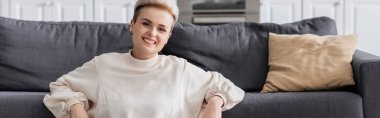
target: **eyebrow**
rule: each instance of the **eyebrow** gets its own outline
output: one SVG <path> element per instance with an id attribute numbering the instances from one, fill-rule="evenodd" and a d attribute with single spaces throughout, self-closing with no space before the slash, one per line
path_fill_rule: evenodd
<path id="1" fill-rule="evenodd" d="M 152 21 L 146 18 L 142 18 L 141 20 L 148 21 L 146 22 L 152 23 Z M 166 28 L 166 26 L 162 24 L 159 24 L 159 26 Z"/>

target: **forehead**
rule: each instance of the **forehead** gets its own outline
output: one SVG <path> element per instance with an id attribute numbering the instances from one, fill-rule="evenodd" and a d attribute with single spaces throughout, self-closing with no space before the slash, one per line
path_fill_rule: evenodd
<path id="1" fill-rule="evenodd" d="M 139 20 L 143 19 L 147 19 L 151 21 L 151 22 L 155 24 L 159 24 L 167 26 L 172 26 L 170 25 L 174 24 L 174 20 L 172 14 L 171 14 L 166 10 L 161 8 L 151 7 L 145 7 L 140 10 L 140 13 L 138 17 Z"/>

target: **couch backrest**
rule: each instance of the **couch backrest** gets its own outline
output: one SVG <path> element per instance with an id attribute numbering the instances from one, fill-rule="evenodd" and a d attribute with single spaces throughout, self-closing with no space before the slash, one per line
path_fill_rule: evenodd
<path id="1" fill-rule="evenodd" d="M 129 32 L 128 24 L 116 23 L 74 22 L 58 22 L 28 21 L 18 20 L 0 17 L 0 90 L 37 91 L 49 91 L 48 84 L 64 74 L 69 72 L 80 66 L 94 57 L 103 53 L 112 52 L 126 52 L 132 48 L 131 36 Z M 326 17 L 320 17 L 282 25 L 270 23 L 259 24 L 257 23 L 237 23 L 213 26 L 199 26 L 187 24 L 177 23 L 173 32 L 172 37 L 161 53 L 168 55 L 174 55 L 185 58 L 190 62 L 206 70 L 218 71 L 237 85 L 247 91 L 260 91 L 265 81 L 268 70 L 268 32 L 284 34 L 300 34 L 311 33 L 321 35 L 336 34 L 335 21 Z"/>
<path id="2" fill-rule="evenodd" d="M 238 86 L 247 91 L 260 91 L 265 82 L 268 71 L 268 32 L 271 32 L 281 34 L 304 34 L 308 33 L 320 35 L 333 35 L 337 34 L 335 21 L 327 17 L 317 17 L 319 18 L 308 19 L 297 22 L 279 25 L 280 24 L 268 23 L 237 23 L 213 26 L 199 26 L 195 25 L 178 23 L 174 29 L 172 36 L 163 50 L 163 54 L 174 55 L 187 59 L 190 62 L 206 70 L 217 71 L 221 73 L 232 81 Z"/>
<path id="3" fill-rule="evenodd" d="M 94 56 L 109 52 L 128 52 L 132 47 L 131 38 L 128 24 L 114 23 L 75 22 L 53 22 L 31 21 L 24 21 L 0 17 L 0 90 L 38 91 L 49 91 L 49 83 L 66 73 L 73 70 L 94 57 Z"/>

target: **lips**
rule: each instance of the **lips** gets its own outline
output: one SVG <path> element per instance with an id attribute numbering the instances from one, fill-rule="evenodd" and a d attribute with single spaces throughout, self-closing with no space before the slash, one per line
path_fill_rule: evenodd
<path id="1" fill-rule="evenodd" d="M 154 45 L 158 43 L 154 40 L 149 38 L 142 37 L 144 38 L 142 38 L 144 42 L 150 45 Z"/>

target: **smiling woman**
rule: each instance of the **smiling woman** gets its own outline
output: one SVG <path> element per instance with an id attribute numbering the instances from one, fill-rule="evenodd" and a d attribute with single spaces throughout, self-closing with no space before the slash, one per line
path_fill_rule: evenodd
<path id="1" fill-rule="evenodd" d="M 184 59 L 173 56 L 157 55 L 168 41 L 175 23 L 178 17 L 178 10 L 177 6 L 165 0 L 138 0 L 135 7 L 135 13 L 133 19 L 130 24 L 130 32 L 132 33 L 133 49 L 128 53 L 109 53 L 98 56 L 74 70 L 58 78 L 56 82 L 50 83 L 51 94 L 46 95 L 44 99 L 44 103 L 47 107 L 56 117 L 63 118 L 83 118 L 87 117 L 102 118 L 165 118 L 169 117 L 174 118 L 194 118 L 198 117 L 209 118 L 221 118 L 221 111 L 230 109 L 240 102 L 244 96 L 244 91 L 238 87 L 218 72 L 208 72 L 188 62 Z"/>
<path id="2" fill-rule="evenodd" d="M 168 12 L 162 8 L 156 7 L 146 7 L 141 9 L 140 10 L 140 16 L 139 14 L 137 18 L 134 18 L 131 22 L 130 28 L 131 32 L 133 35 L 132 40 L 133 38 L 133 45 L 134 45 L 132 54 L 135 58 L 140 59 L 148 59 L 153 57 L 158 54 L 158 53 L 163 47 L 167 42 L 171 34 L 170 32 L 172 27 L 174 26 L 175 20 L 171 14 L 168 14 Z"/>

